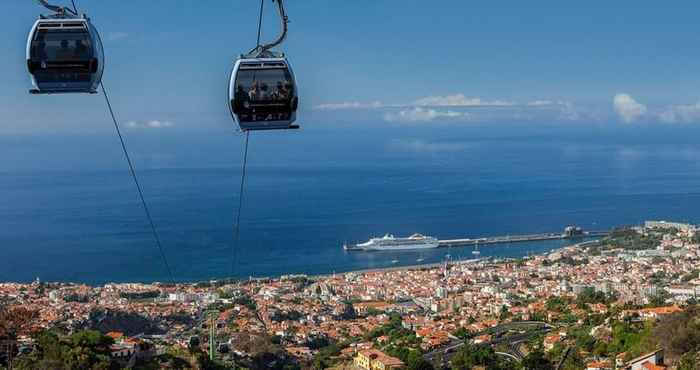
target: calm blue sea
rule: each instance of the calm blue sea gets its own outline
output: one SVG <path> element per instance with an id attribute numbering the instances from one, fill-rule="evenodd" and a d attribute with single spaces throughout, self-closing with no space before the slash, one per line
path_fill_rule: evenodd
<path id="1" fill-rule="evenodd" d="M 571 224 L 598 230 L 651 219 L 700 220 L 700 147 L 692 137 L 697 129 L 678 134 L 670 129 L 600 129 L 498 128 L 438 129 L 392 127 L 381 129 L 345 126 L 334 128 L 321 126 L 294 133 L 263 134 L 251 136 L 251 151 L 240 243 L 235 249 L 234 276 L 241 277 L 302 273 L 315 274 L 391 266 L 395 258 L 402 265 L 413 265 L 420 256 L 433 263 L 443 259 L 448 250 L 395 253 L 345 253 L 341 247 L 344 242 L 358 242 L 387 233 L 406 235 L 417 232 L 442 238 L 455 238 L 524 233 L 557 232 Z M 76 137 L 43 137 L 25 136 L 0 138 L 4 160 L 0 174 L 0 281 L 44 280 L 95 283 L 133 281 L 165 281 L 167 276 L 115 139 L 108 134 Z M 233 226 L 238 197 L 241 138 L 233 134 L 133 133 L 127 133 L 148 201 L 176 279 L 186 281 L 228 277 L 232 274 Z M 481 247 L 482 256 L 521 256 L 563 246 L 562 241 Z M 471 248 L 454 248 L 449 251 L 453 258 L 472 258 Z"/>

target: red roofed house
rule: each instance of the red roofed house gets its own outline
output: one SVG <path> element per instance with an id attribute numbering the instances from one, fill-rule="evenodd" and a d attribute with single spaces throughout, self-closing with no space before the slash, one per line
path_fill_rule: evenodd
<path id="1" fill-rule="evenodd" d="M 396 370 L 405 368 L 405 364 L 399 359 L 389 356 L 378 350 L 374 349 L 359 351 L 353 361 L 354 365 L 363 370 Z"/>
<path id="2" fill-rule="evenodd" d="M 556 334 L 551 334 L 546 336 L 543 341 L 543 346 L 545 351 L 549 351 L 553 349 L 555 344 L 559 342 L 565 338 L 566 337 L 566 333 L 554 333 Z"/>
<path id="3" fill-rule="evenodd" d="M 638 357 L 627 362 L 627 365 L 622 369 L 629 370 L 666 370 L 667 368 L 664 364 L 663 350 L 660 349 L 655 351 Z"/>

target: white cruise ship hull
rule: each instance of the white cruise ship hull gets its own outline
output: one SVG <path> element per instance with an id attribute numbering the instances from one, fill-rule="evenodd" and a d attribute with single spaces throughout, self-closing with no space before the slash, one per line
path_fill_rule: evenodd
<path id="1" fill-rule="evenodd" d="M 373 251 L 395 251 L 412 250 L 433 249 L 439 247 L 439 242 L 436 238 L 428 237 L 419 234 L 415 234 L 407 238 L 396 238 L 392 235 L 388 234 L 381 238 L 373 238 L 369 241 L 364 243 L 351 245 L 346 244 L 342 247 L 346 250 Z"/>
<path id="2" fill-rule="evenodd" d="M 433 249 L 438 247 L 438 243 L 423 243 L 419 244 L 407 244 L 387 246 L 358 246 L 358 248 L 367 251 L 383 251 L 406 250 L 429 249 Z"/>

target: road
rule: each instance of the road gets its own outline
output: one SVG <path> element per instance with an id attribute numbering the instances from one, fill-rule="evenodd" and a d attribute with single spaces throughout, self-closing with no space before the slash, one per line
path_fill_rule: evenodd
<path id="1" fill-rule="evenodd" d="M 486 344 L 493 346 L 504 344 L 508 345 L 509 353 L 500 353 L 503 355 L 511 355 L 507 357 L 521 359 L 524 357 L 518 348 L 520 343 L 523 343 L 533 336 L 546 333 L 553 329 L 552 325 L 542 322 L 514 322 L 501 325 L 491 328 L 480 334 L 495 334 L 496 338 Z M 466 343 L 455 340 L 444 346 L 428 353 L 424 355 L 425 360 L 432 362 L 441 358 L 443 362 L 450 362 L 455 353 Z M 513 335 L 501 336 L 499 335 L 514 329 L 523 327 L 536 326 L 535 330 L 530 330 L 526 332 Z"/>

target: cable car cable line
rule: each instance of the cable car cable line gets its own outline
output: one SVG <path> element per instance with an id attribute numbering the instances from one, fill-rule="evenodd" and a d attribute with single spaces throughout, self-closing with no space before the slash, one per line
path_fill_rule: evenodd
<path id="1" fill-rule="evenodd" d="M 265 0 L 261 0 L 260 12 L 259 17 L 258 25 L 257 36 L 256 46 L 260 46 L 261 32 L 261 30 L 263 18 L 264 4 Z"/>
<path id="2" fill-rule="evenodd" d="M 241 177 L 239 193 L 239 201 L 235 229 L 235 235 L 234 242 L 232 246 L 231 277 L 233 278 L 236 268 L 236 263 L 237 257 L 236 253 L 237 249 L 236 248 L 240 242 L 240 226 L 241 218 L 244 196 L 244 186 L 245 184 L 248 152 L 250 131 L 245 131 L 245 137 L 244 153 L 241 172 Z"/>
<path id="3" fill-rule="evenodd" d="M 176 283 L 163 248 L 162 243 L 144 196 L 106 89 L 102 81 L 102 76 L 104 69 L 104 51 L 99 33 L 86 15 L 79 16 L 75 0 L 71 0 L 72 8 L 53 5 L 46 0 L 38 0 L 39 4 L 56 14 L 47 16 L 41 15 L 29 33 L 26 52 L 28 68 L 34 87 L 29 93 L 36 94 L 84 93 L 97 93 L 97 87 L 101 88 L 133 180 L 135 184 L 152 233 L 171 282 Z"/>
<path id="4" fill-rule="evenodd" d="M 231 277 L 233 278 L 236 270 L 237 252 L 237 248 L 240 243 L 240 228 L 242 211 L 244 199 L 244 195 L 246 174 L 250 134 L 251 129 L 245 129 L 241 126 L 239 127 L 245 134 L 245 141 L 239 193 L 239 201 L 236 219 L 234 241 L 232 245 L 231 256 Z M 282 33 L 276 40 L 269 44 L 263 45 L 260 44 L 262 29 L 262 25 L 264 10 L 264 4 L 265 0 L 261 0 L 257 33 L 256 48 L 251 51 L 248 56 L 242 56 L 241 58 L 247 58 L 251 57 L 258 59 L 269 53 L 269 49 L 280 44 L 286 39 L 288 18 L 284 9 L 283 0 L 272 0 L 277 1 L 279 13 L 282 21 Z M 231 74 L 230 89 L 237 78 L 236 68 Z M 252 80 L 255 81 L 257 76 L 257 71 L 253 70 Z M 238 68 L 240 65 L 240 58 L 236 64 Z M 256 51 L 260 52 L 255 55 L 250 55 Z M 235 113 L 234 120 L 236 120 Z"/>
<path id="5" fill-rule="evenodd" d="M 137 176 L 117 120 L 114 113 L 108 94 L 103 82 L 101 82 L 100 85 L 111 117 L 129 168 L 130 174 L 136 186 L 142 206 L 148 219 L 151 231 L 170 279 L 173 284 L 175 284 L 175 280 L 162 245 L 161 240 L 156 228 L 148 206 L 146 202 L 142 189 Z"/>
<path id="6" fill-rule="evenodd" d="M 283 0 L 273 0 L 273 2 L 277 2 L 278 6 L 278 10 L 281 22 L 281 33 L 276 40 L 270 43 L 263 45 L 260 44 L 260 37 L 263 13 L 263 8 L 264 0 L 261 0 L 261 9 L 258 28 L 257 46 L 244 56 L 250 58 L 260 58 L 270 54 L 270 58 L 280 54 L 269 51 L 273 48 L 282 44 L 286 39 L 288 31 L 288 26 L 289 20 L 284 7 Z"/>

